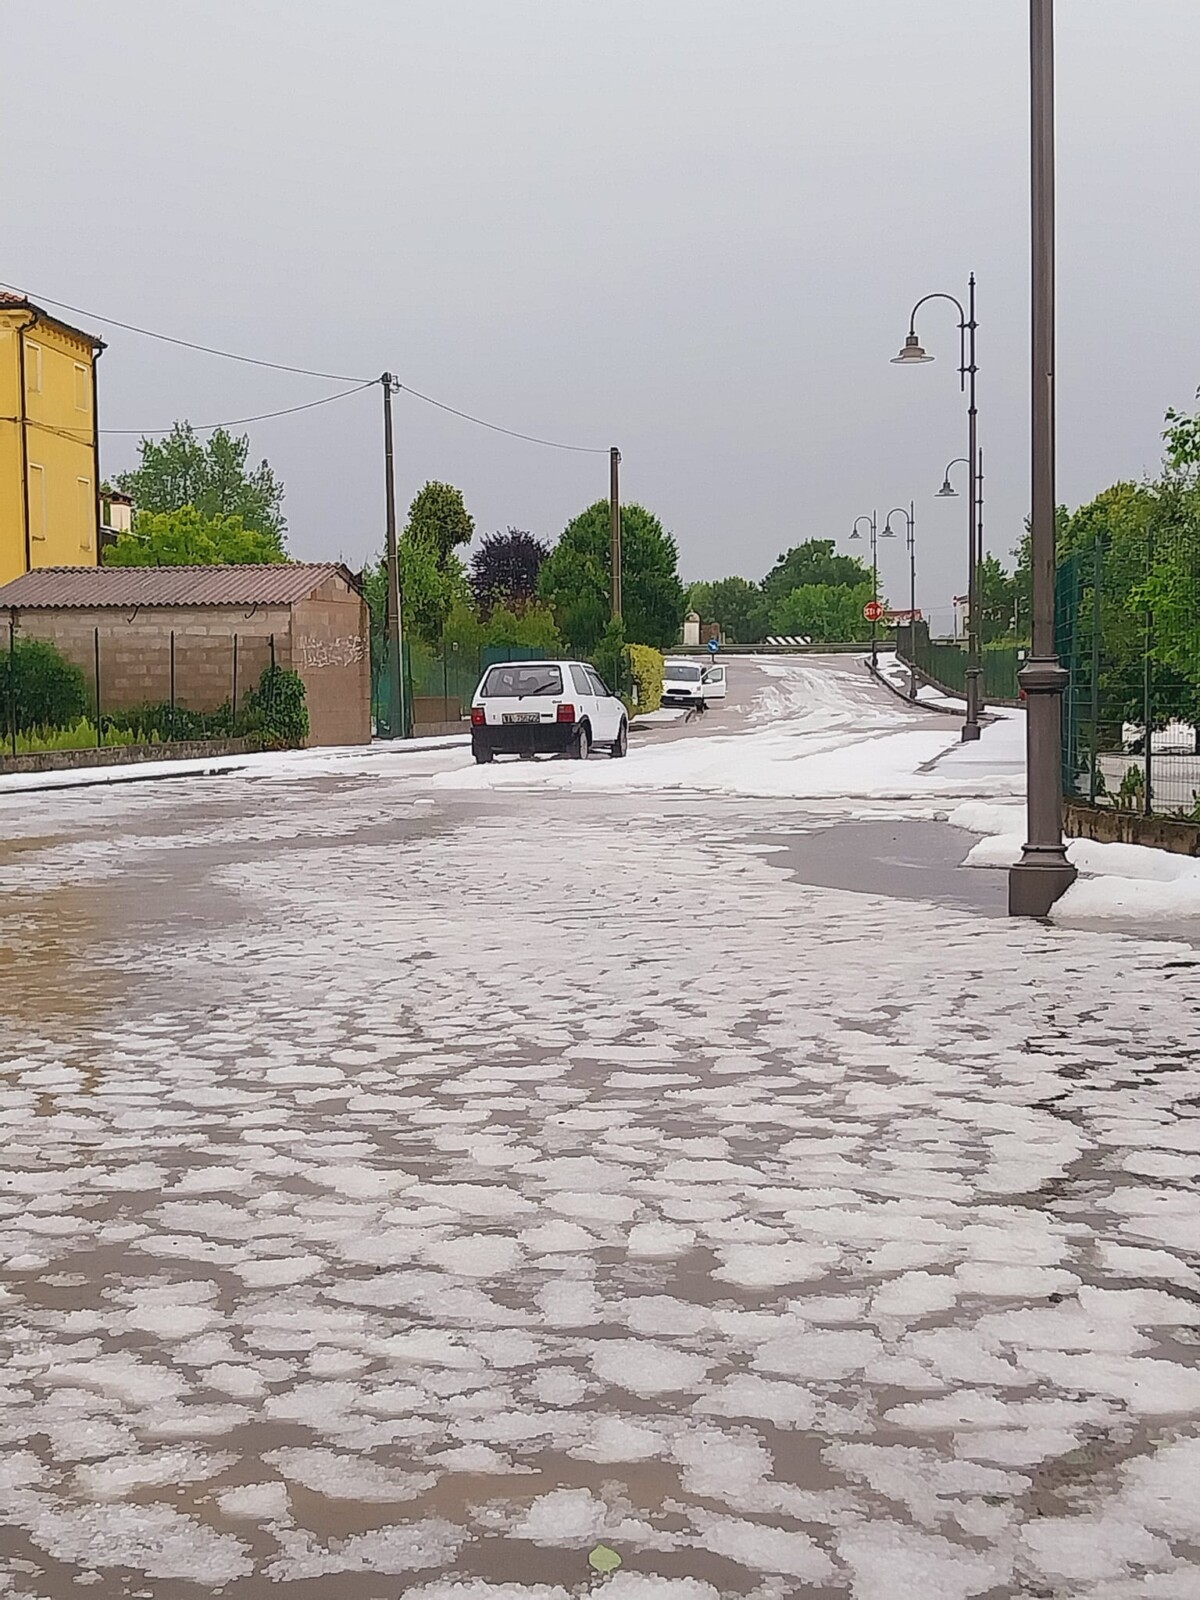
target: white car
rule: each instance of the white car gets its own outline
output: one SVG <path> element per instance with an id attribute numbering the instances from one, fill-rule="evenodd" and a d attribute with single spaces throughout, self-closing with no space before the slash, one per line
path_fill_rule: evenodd
<path id="1" fill-rule="evenodd" d="M 664 678 L 662 701 L 664 705 L 677 704 L 692 706 L 702 709 L 715 700 L 725 700 L 727 693 L 727 667 L 715 663 L 706 665 L 703 661 L 668 658 L 664 664 Z"/>
<path id="2" fill-rule="evenodd" d="M 625 757 L 628 745 L 628 718 L 624 704 L 612 694 L 592 667 L 576 660 L 497 663 L 486 670 L 473 697 L 471 709 L 472 750 L 476 763 L 489 763 L 498 754 L 513 754 L 527 758 L 539 754 L 559 754 L 585 760 L 593 745 L 605 745 L 613 758 Z"/>

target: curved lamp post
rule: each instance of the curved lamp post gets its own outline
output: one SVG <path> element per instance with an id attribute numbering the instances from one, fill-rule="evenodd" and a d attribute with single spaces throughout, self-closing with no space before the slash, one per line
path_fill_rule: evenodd
<path id="1" fill-rule="evenodd" d="M 881 537 L 894 537 L 890 525 L 893 516 L 900 515 L 906 519 L 906 545 L 909 561 L 910 594 L 909 621 L 910 632 L 915 647 L 915 616 L 916 612 L 915 595 L 915 505 L 911 502 L 909 508 L 897 507 L 888 512 L 883 532 Z M 910 666 L 909 691 L 909 700 L 916 699 L 916 673 L 915 666 Z"/>
<path id="2" fill-rule="evenodd" d="M 926 295 L 914 305 L 910 318 L 910 327 L 903 347 L 892 363 L 907 365 L 923 364 L 933 360 L 918 340 L 915 325 L 916 314 L 924 304 L 936 299 L 949 301 L 958 311 L 960 339 L 960 387 L 968 393 L 968 464 L 970 470 L 970 485 L 968 511 L 968 554 L 969 568 L 968 599 L 968 657 L 966 673 L 966 715 L 961 736 L 966 742 L 980 737 L 981 678 L 979 594 L 980 533 L 977 501 L 978 461 L 976 386 L 976 348 L 975 277 L 972 273 L 969 280 L 967 310 L 956 296 L 941 291 Z"/>
<path id="3" fill-rule="evenodd" d="M 862 537 L 858 530 L 859 523 L 868 523 L 871 553 L 872 575 L 872 600 L 878 602 L 878 565 L 877 544 L 880 537 L 894 538 L 896 536 L 887 526 L 881 534 L 878 529 L 877 513 L 873 511 L 868 518 L 865 514 L 855 519 L 849 539 L 858 541 Z M 871 618 L 871 660 L 872 668 L 877 667 L 878 631 L 877 619 Z"/>

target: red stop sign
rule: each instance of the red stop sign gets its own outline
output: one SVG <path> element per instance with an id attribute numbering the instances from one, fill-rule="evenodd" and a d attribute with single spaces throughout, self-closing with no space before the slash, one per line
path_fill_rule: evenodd
<path id="1" fill-rule="evenodd" d="M 885 616 L 885 607 L 881 602 L 872 600 L 863 606 L 863 615 L 866 621 L 876 622 Z"/>

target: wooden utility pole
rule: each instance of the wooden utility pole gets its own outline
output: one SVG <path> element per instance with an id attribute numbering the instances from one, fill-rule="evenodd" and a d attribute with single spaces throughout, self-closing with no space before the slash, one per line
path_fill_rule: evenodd
<path id="1" fill-rule="evenodd" d="M 622 565 L 623 561 L 621 515 L 619 480 L 620 451 L 616 446 L 610 448 L 610 496 L 611 552 L 611 616 L 614 621 L 620 621 L 622 614 Z"/>
<path id="2" fill-rule="evenodd" d="M 380 378 L 383 396 L 386 504 L 387 628 L 388 678 L 390 691 L 389 738 L 403 738 L 406 731 L 404 698 L 403 648 L 394 475 L 393 431 L 391 401 L 393 393 L 399 388 L 398 381 L 387 371 Z"/>

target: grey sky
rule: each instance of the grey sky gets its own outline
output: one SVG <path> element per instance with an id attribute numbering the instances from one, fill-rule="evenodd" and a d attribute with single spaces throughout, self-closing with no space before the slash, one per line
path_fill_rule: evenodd
<path id="1" fill-rule="evenodd" d="M 370 377 L 389 366 L 416 388 L 513 428 L 623 452 L 626 496 L 651 506 L 678 538 L 685 578 L 762 573 L 789 543 L 845 534 L 857 513 L 918 500 L 919 602 L 938 611 L 965 582 L 965 503 L 931 500 L 946 461 L 966 445 L 951 309 L 928 306 L 920 330 L 939 361 L 914 371 L 890 366 L 916 297 L 979 277 L 981 435 L 987 476 L 986 543 L 1007 553 L 1027 506 L 1027 26 L 1024 0 L 344 0 L 8 0 L 1 124 L 6 159 L 0 279 L 121 319 L 274 360 Z M 1191 191 L 1200 131 L 1200 7 L 1192 0 L 1059 0 L 1060 499 L 1073 503 L 1156 464 L 1163 409 L 1190 404 L 1200 376 L 1200 210 Z M 574 512 L 606 491 L 607 461 L 502 439 L 401 396 L 397 403 L 399 489 L 404 503 L 428 477 L 460 484 L 481 532 L 514 523 L 551 539 Z M 293 554 L 361 561 L 380 545 L 383 526 L 378 391 L 248 430 L 285 480 Z M 311 400 L 338 386 L 237 366 L 108 329 L 101 373 L 102 420 L 107 427 L 167 427 L 176 416 L 206 423 Z M 883 574 L 894 599 L 906 590 L 900 545 L 888 548 Z M 106 440 L 106 471 L 132 463 L 135 440 Z"/>

